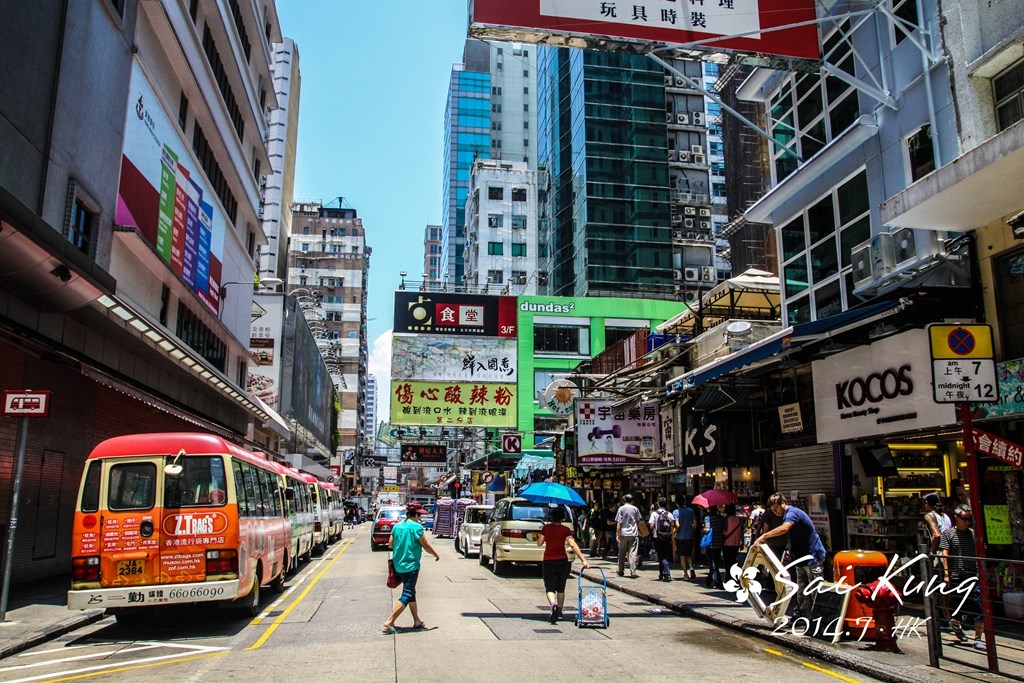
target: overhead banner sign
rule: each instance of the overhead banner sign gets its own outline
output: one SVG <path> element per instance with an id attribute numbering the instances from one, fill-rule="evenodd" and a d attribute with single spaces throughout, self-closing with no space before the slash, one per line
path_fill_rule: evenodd
<path id="1" fill-rule="evenodd" d="M 516 338 L 517 321 L 516 298 L 511 296 L 452 294 L 440 292 L 430 292 L 396 291 L 395 296 L 395 305 L 393 330 L 395 334 L 425 334 Z"/>
<path id="2" fill-rule="evenodd" d="M 1024 458 L 1024 448 L 1001 437 L 975 428 L 972 432 L 975 449 L 979 452 L 993 457 L 1007 464 L 1020 469 Z"/>
<path id="3" fill-rule="evenodd" d="M 401 455 L 401 461 L 404 466 L 417 466 L 442 467 L 446 465 L 447 461 L 447 446 L 438 444 L 407 444 L 402 446 Z"/>
<path id="4" fill-rule="evenodd" d="M 812 363 L 816 425 L 818 442 L 823 443 L 877 436 L 883 434 L 931 428 L 956 424 L 955 407 L 951 404 L 940 404 L 933 401 L 928 333 L 922 329 L 914 329 Z"/>
<path id="5" fill-rule="evenodd" d="M 494 384 L 451 382 L 392 381 L 391 386 L 391 424 L 426 425 L 456 425 L 494 427 L 516 427 L 516 408 L 517 384 Z"/>
<path id="6" fill-rule="evenodd" d="M 417 335 L 394 334 L 392 341 L 392 380 L 403 380 L 485 382 L 517 382 L 517 343 L 515 339 L 499 338 L 479 338 L 455 336 Z"/>
<path id="7" fill-rule="evenodd" d="M 659 464 L 659 403 L 652 402 L 626 407 L 612 408 L 616 401 L 608 400 L 581 400 L 576 401 L 576 424 L 578 454 L 577 465 Z"/>
<path id="8" fill-rule="evenodd" d="M 278 346 L 282 337 L 284 315 L 280 296 L 260 295 L 255 295 L 266 305 L 261 307 L 264 313 L 261 317 L 252 321 L 249 348 L 251 359 L 248 370 L 247 381 L 247 389 L 277 411 L 281 409 L 279 402 L 281 389 L 280 382 L 282 364 L 281 350 Z M 254 300 L 254 306 L 258 305 Z"/>
<path id="9" fill-rule="evenodd" d="M 793 25 L 816 20 L 814 0 L 658 0 L 631 0 L 627 2 L 599 0 L 474 0 L 470 4 L 470 36 L 475 38 L 610 50 L 636 50 L 636 43 L 680 45 L 700 41 L 695 49 L 724 50 L 818 60 L 820 54 L 817 25 Z"/>

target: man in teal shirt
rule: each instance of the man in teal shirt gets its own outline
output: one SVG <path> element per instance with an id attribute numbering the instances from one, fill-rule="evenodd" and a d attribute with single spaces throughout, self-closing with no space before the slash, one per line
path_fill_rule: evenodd
<path id="1" fill-rule="evenodd" d="M 392 551 L 395 570 L 403 584 L 402 594 L 396 603 L 390 616 L 383 626 L 383 634 L 396 634 L 395 621 L 408 605 L 414 620 L 413 629 L 423 629 L 425 625 L 418 615 L 415 590 L 418 577 L 423 549 L 433 555 L 436 562 L 441 558 L 425 538 L 425 529 L 418 519 L 426 511 L 417 501 L 406 506 L 406 519 L 394 526 L 388 544 Z"/>

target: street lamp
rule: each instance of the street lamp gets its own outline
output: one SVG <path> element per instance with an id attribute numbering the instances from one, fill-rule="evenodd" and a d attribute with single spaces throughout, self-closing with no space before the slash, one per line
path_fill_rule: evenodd
<path id="1" fill-rule="evenodd" d="M 405 290 L 406 286 L 405 279 L 407 275 L 407 271 L 400 271 L 401 282 L 399 288 L 401 290 Z"/>
<path id="2" fill-rule="evenodd" d="M 285 283 L 282 279 L 275 277 L 266 277 L 251 282 L 239 281 L 234 281 L 221 283 L 219 290 L 219 296 L 221 300 L 225 300 L 227 292 L 226 287 L 230 285 L 247 285 L 257 289 L 261 287 L 272 289 Z"/>

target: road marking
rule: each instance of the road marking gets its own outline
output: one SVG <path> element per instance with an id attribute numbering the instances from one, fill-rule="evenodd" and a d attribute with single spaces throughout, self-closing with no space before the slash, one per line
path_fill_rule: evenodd
<path id="1" fill-rule="evenodd" d="M 110 651 L 100 651 L 87 654 L 49 660 L 45 660 L 32 663 L 0 668 L 0 674 L 44 666 L 49 666 L 57 664 L 62 664 L 100 657 L 107 657 L 113 655 L 126 654 L 165 647 L 161 644 L 151 643 L 147 643 L 136 647 L 131 647 L 123 649 L 117 649 Z M 170 646 L 173 647 L 182 647 L 180 646 Z"/>
<path id="2" fill-rule="evenodd" d="M 800 662 L 806 667 L 849 683 L 861 683 L 855 679 L 842 675 L 822 667 L 806 662 Z"/>
<path id="3" fill-rule="evenodd" d="M 775 650 L 767 648 L 763 648 L 763 652 L 764 651 L 777 656 L 784 656 L 782 652 Z"/>
<path id="4" fill-rule="evenodd" d="M 322 577 L 352 544 L 355 539 L 351 539 L 340 549 L 335 557 L 328 562 L 291 604 L 280 614 L 257 641 L 245 650 L 256 650 L 263 646 L 269 638 L 283 622 L 294 608 L 299 604 Z"/>
<path id="5" fill-rule="evenodd" d="M 296 580 L 276 599 L 271 603 L 258 615 L 248 624 L 251 626 L 259 625 L 270 614 L 274 611 L 276 607 L 289 598 L 297 589 L 301 585 L 310 577 L 313 571 L 329 558 L 325 556 L 311 563 L 297 575 Z M 332 549 L 337 550 L 338 546 Z"/>
<path id="6" fill-rule="evenodd" d="M 49 683 L 55 683 L 85 678 L 104 674 L 108 674 L 183 662 L 194 661 L 199 659 L 230 654 L 229 650 L 214 652 L 209 652 L 197 655 L 185 656 L 178 654 L 167 655 L 139 660 L 133 664 L 125 666 L 117 663 L 106 664 L 75 670 L 65 671 L 19 679 L 9 682 L 12 683 L 27 683 L 33 681 L 45 681 Z M 57 678 L 50 678 L 50 676 L 57 676 Z"/>

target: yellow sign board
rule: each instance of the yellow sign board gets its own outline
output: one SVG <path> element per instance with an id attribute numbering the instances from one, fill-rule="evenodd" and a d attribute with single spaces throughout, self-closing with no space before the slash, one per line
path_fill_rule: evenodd
<path id="1" fill-rule="evenodd" d="M 928 326 L 932 359 L 994 359 L 994 353 L 991 326 L 986 324 L 967 324 L 963 325 L 949 324 L 933 324 Z"/>
<path id="2" fill-rule="evenodd" d="M 381 488 L 383 492 L 399 492 L 401 488 L 397 485 L 385 485 Z"/>
<path id="3" fill-rule="evenodd" d="M 500 383 L 397 381 L 391 381 L 391 423 L 401 425 L 440 425 L 498 427 L 515 427 L 517 423 L 517 385 Z"/>

